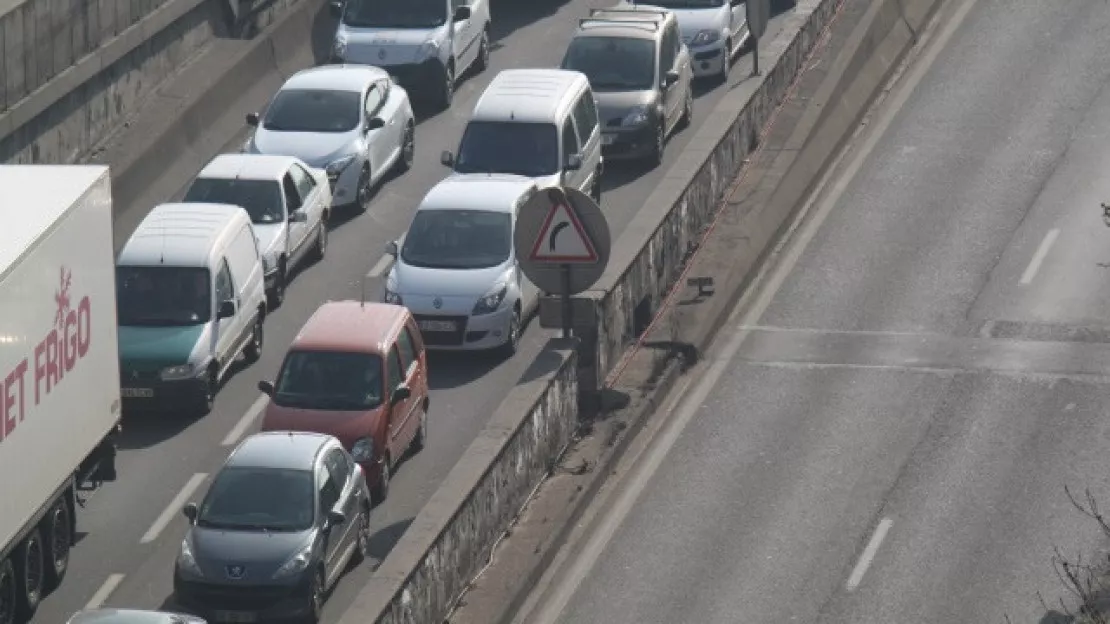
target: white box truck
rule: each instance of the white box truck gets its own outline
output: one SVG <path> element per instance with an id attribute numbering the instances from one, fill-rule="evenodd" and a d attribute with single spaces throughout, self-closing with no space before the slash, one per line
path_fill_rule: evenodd
<path id="1" fill-rule="evenodd" d="M 76 525 L 79 497 L 88 490 L 115 479 L 115 444 L 121 413 L 119 382 L 111 190 L 107 166 L 0 165 L 0 312 L 0 624 L 29 620 L 43 595 L 57 585 L 65 574 Z"/>

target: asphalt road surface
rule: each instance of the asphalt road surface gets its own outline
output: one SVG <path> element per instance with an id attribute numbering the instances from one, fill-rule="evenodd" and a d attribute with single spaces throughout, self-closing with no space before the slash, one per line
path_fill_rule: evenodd
<path id="1" fill-rule="evenodd" d="M 267 319 L 264 357 L 250 369 L 237 372 L 219 393 L 215 410 L 204 419 L 190 420 L 174 417 L 127 417 L 119 460 L 120 480 L 96 492 L 79 515 L 80 540 L 73 552 L 69 577 L 59 590 L 45 599 L 34 621 L 49 624 L 64 622 L 72 613 L 88 604 L 152 608 L 167 605 L 172 592 L 172 566 L 186 526 L 180 506 L 204 493 L 209 478 L 244 434 L 254 431 L 260 406 L 257 381 L 275 375 L 286 347 L 308 316 L 325 300 L 359 297 L 362 279 L 380 259 L 386 243 L 402 234 L 423 194 L 448 173 L 438 162 L 441 150 L 456 148 L 465 120 L 485 85 L 500 69 L 555 66 L 579 18 L 590 8 L 609 4 L 601 0 L 527 3 L 493 0 L 495 46 L 489 71 L 462 82 L 451 110 L 423 120 L 417 128 L 416 166 L 408 173 L 385 184 L 366 214 L 336 225 L 330 238 L 327 259 L 294 278 L 283 306 Z M 431 358 L 430 446 L 400 467 L 393 480 L 388 501 L 373 512 L 374 558 L 342 580 L 326 605 L 325 620 L 335 622 L 406 527 L 540 351 L 549 334 L 533 323 L 524 335 L 519 353 L 508 361 L 460 356 Z M 211 153 L 168 154 L 163 176 L 150 182 L 149 204 L 178 197 L 187 179 L 218 151 L 237 151 L 246 136 L 239 127 L 227 132 L 227 120 L 214 120 L 208 137 L 195 137 L 194 146 L 213 145 Z M 609 166 L 602 204 L 615 238 L 631 220 L 667 169 L 667 165 L 650 172 L 623 166 Z M 694 125 L 674 137 L 668 145 L 668 166 L 693 136 L 728 85 L 704 91 L 696 100 Z M 121 245 L 151 205 L 117 206 L 117 245 Z M 737 63 L 730 84 L 741 81 L 750 69 L 748 63 Z M 315 44 L 327 46 L 327 24 L 320 24 Z M 271 93 L 258 93 L 253 110 L 261 109 Z M 781 27 L 781 18 L 774 19 L 766 36 L 773 37 Z M 228 111 L 228 119 L 241 120 L 244 111 Z"/>
<path id="2" fill-rule="evenodd" d="M 1037 591 L 1053 604 L 1065 593 L 1051 567 L 1054 546 L 1092 558 L 1107 546 L 1098 528 L 1071 508 L 1063 488 L 1091 491 L 1110 502 L 1110 375 L 1110 230 L 1101 223 L 1099 203 L 1110 200 L 1110 37 L 1110 6 L 1103 0 L 953 0 L 954 18 L 894 90 L 771 274 L 693 377 L 667 423 L 599 510 L 596 528 L 570 549 L 569 562 L 541 592 L 529 624 L 604 622 L 608 624 L 821 622 L 830 624 L 953 623 L 1054 622 L 1038 602 Z"/>

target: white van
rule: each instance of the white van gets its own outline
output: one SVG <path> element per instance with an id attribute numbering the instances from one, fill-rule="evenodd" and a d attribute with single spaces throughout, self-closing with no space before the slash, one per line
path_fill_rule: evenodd
<path id="1" fill-rule="evenodd" d="M 600 203 L 603 163 L 597 105 L 587 77 L 581 72 L 556 69 L 513 69 L 501 71 L 492 81 L 479 99 L 461 140 L 457 154 L 445 151 L 441 156 L 441 163 L 459 173 L 501 173 L 525 176 L 535 179 L 539 187 L 564 186 L 577 188 Z"/>
<path id="2" fill-rule="evenodd" d="M 210 411 L 220 382 L 240 353 L 253 363 L 261 354 L 266 304 L 263 263 L 249 214 L 241 207 L 223 204 L 177 203 L 160 205 L 153 209 L 136 229 L 116 259 L 116 275 L 121 391 L 125 408 L 138 409 L 190 407 L 204 414 Z"/>

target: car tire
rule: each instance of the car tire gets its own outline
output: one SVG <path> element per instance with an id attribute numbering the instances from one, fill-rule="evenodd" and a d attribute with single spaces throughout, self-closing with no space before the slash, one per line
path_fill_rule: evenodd
<path id="1" fill-rule="evenodd" d="M 360 564 L 370 556 L 370 542 L 371 538 L 370 517 L 370 506 L 364 502 L 358 520 L 359 524 L 357 529 L 356 540 L 356 547 L 351 559 L 351 566 L 354 567 Z"/>
<path id="2" fill-rule="evenodd" d="M 40 529 L 34 528 L 14 551 L 17 594 L 17 616 L 24 620 L 30 620 L 38 608 L 44 593 L 45 569 L 45 549 Z"/>
<path id="3" fill-rule="evenodd" d="M 400 154 L 397 160 L 397 169 L 398 173 L 404 173 L 411 169 L 414 162 L 415 144 L 415 131 L 413 122 L 409 121 L 406 126 Z"/>
<path id="4" fill-rule="evenodd" d="M 356 197 L 354 204 L 356 212 L 360 213 L 365 212 L 368 208 L 372 191 L 371 184 L 372 178 L 370 164 L 368 163 L 363 166 L 357 182 Z"/>
<path id="5" fill-rule="evenodd" d="M 510 321 L 508 333 L 509 335 L 505 343 L 500 348 L 501 354 L 506 358 L 512 357 L 517 352 L 522 331 L 521 328 L 521 313 L 519 307 L 514 308 Z"/>
<path id="6" fill-rule="evenodd" d="M 247 344 L 244 348 L 244 355 L 249 364 L 256 362 L 260 359 L 264 340 L 264 321 L 261 313 L 256 316 L 252 330 L 251 336 Z"/>
<path id="7" fill-rule="evenodd" d="M 279 308 L 283 303 L 285 299 L 287 284 L 287 268 L 284 260 L 281 259 L 273 287 L 268 294 L 268 303 L 271 310 Z"/>
<path id="8" fill-rule="evenodd" d="M 427 407 L 426 404 L 421 407 L 421 412 L 418 430 L 415 435 L 411 444 L 412 453 L 418 453 L 426 447 L 428 436 L 428 424 Z"/>
<path id="9" fill-rule="evenodd" d="M 204 377 L 203 386 L 200 390 L 196 400 L 197 406 L 197 410 L 200 416 L 206 416 L 213 410 L 216 391 L 218 384 L 218 376 L 214 366 L 208 370 Z"/>
<path id="10" fill-rule="evenodd" d="M 10 558 L 0 559 L 0 624 L 15 624 L 17 616 L 18 590 L 14 565 Z"/>
<path id="11" fill-rule="evenodd" d="M 371 492 L 372 502 L 374 506 L 380 505 L 387 499 L 391 477 L 391 460 L 388 454 L 383 457 L 378 481 L 372 488 Z"/>
<path id="12" fill-rule="evenodd" d="M 665 122 L 660 121 L 655 134 L 652 150 L 648 157 L 649 164 L 653 168 L 663 165 L 666 140 L 666 127 Z"/>
<path id="13" fill-rule="evenodd" d="M 690 85 L 688 83 L 686 90 L 686 94 L 682 116 L 679 123 L 679 129 L 684 130 L 690 127 L 692 123 L 693 109 L 693 93 Z"/>
<path id="14" fill-rule="evenodd" d="M 731 39 L 726 39 L 724 44 L 722 66 L 716 77 L 717 81 L 721 83 L 727 82 L 730 73 L 733 50 Z"/>
<path id="15" fill-rule="evenodd" d="M 490 61 L 490 43 L 489 32 L 488 27 L 483 29 L 479 45 L 479 49 L 477 57 L 475 61 L 475 67 L 478 73 L 484 72 L 489 67 Z"/>
<path id="16" fill-rule="evenodd" d="M 590 196 L 600 207 L 602 195 L 602 175 L 600 170 L 595 172 L 595 176 L 590 189 Z"/>
<path id="17" fill-rule="evenodd" d="M 440 110 L 448 110 L 452 104 L 455 87 L 455 73 L 453 63 L 448 63 L 441 71 L 441 83 L 436 94 L 436 104 Z"/>
<path id="18" fill-rule="evenodd" d="M 326 581 L 323 570 L 317 570 L 314 576 L 309 593 L 307 613 L 303 621 L 307 624 L 317 624 L 321 621 L 322 617 L 323 606 L 326 594 Z"/>
<path id="19" fill-rule="evenodd" d="M 56 502 L 47 515 L 45 524 L 46 536 L 46 576 L 45 581 L 47 592 L 59 587 L 67 572 L 72 542 L 72 532 L 71 511 L 68 502 L 64 499 Z"/>
<path id="20" fill-rule="evenodd" d="M 322 218 L 320 224 L 318 225 L 312 253 L 313 263 L 322 261 L 326 254 L 329 233 L 326 219 Z"/>

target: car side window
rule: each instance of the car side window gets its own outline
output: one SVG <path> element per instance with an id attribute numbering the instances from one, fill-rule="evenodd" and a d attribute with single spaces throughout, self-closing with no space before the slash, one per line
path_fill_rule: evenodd
<path id="1" fill-rule="evenodd" d="M 305 202 L 315 189 L 317 184 L 313 177 L 298 164 L 293 164 L 289 172 L 291 175 L 299 196 Z"/>
<path id="2" fill-rule="evenodd" d="M 451 0 L 451 7 L 452 11 L 456 10 L 462 6 L 466 6 L 469 4 L 469 0 Z"/>
<path id="3" fill-rule="evenodd" d="M 286 173 L 282 183 L 288 211 L 292 213 L 300 209 L 303 205 L 302 198 L 290 173 Z"/>
<path id="4" fill-rule="evenodd" d="M 339 449 L 333 449 L 325 456 L 325 463 L 329 472 L 337 487 L 341 491 L 347 482 L 351 471 L 351 467 L 346 455 Z"/>
<path id="5" fill-rule="evenodd" d="M 376 83 L 368 89 L 364 109 L 368 119 L 376 116 L 381 108 L 384 99 L 381 86 Z"/>
<path id="6" fill-rule="evenodd" d="M 390 350 L 387 363 L 389 380 L 389 389 L 390 395 L 404 380 L 398 350 L 396 344 Z"/>
<path id="7" fill-rule="evenodd" d="M 217 273 L 215 283 L 216 301 L 221 302 L 235 299 L 233 281 L 227 260 L 225 258 L 220 261 L 220 268 Z"/>
<path id="8" fill-rule="evenodd" d="M 662 39 L 660 43 L 659 72 L 659 76 L 661 81 L 667 72 L 672 69 L 675 62 L 674 46 L 672 41 L 673 33 L 670 27 L 666 27 L 663 32 Z"/>
<path id="9" fill-rule="evenodd" d="M 674 63 L 677 63 L 682 50 L 682 42 L 676 26 L 672 26 L 670 38 L 672 43 Z"/>
<path id="10" fill-rule="evenodd" d="M 571 155 L 579 153 L 579 143 L 573 123 L 572 118 L 568 117 L 563 123 L 562 134 L 562 140 L 563 156 L 564 160 Z"/>
<path id="11" fill-rule="evenodd" d="M 328 470 L 326 466 L 322 465 L 317 477 L 317 481 L 320 510 L 323 513 L 327 513 L 334 509 L 339 499 L 340 493 L 335 483 L 331 478 Z"/>
<path id="12" fill-rule="evenodd" d="M 575 122 L 584 143 L 592 135 L 596 126 L 596 116 L 591 119 L 589 103 L 591 99 L 590 94 L 587 92 L 581 95 L 578 100 L 574 109 L 574 114 Z"/>
<path id="13" fill-rule="evenodd" d="M 401 364 L 401 370 L 407 373 L 410 369 L 411 365 L 415 358 L 415 352 L 408 328 L 404 327 L 400 333 L 398 340 L 398 345 Z"/>

